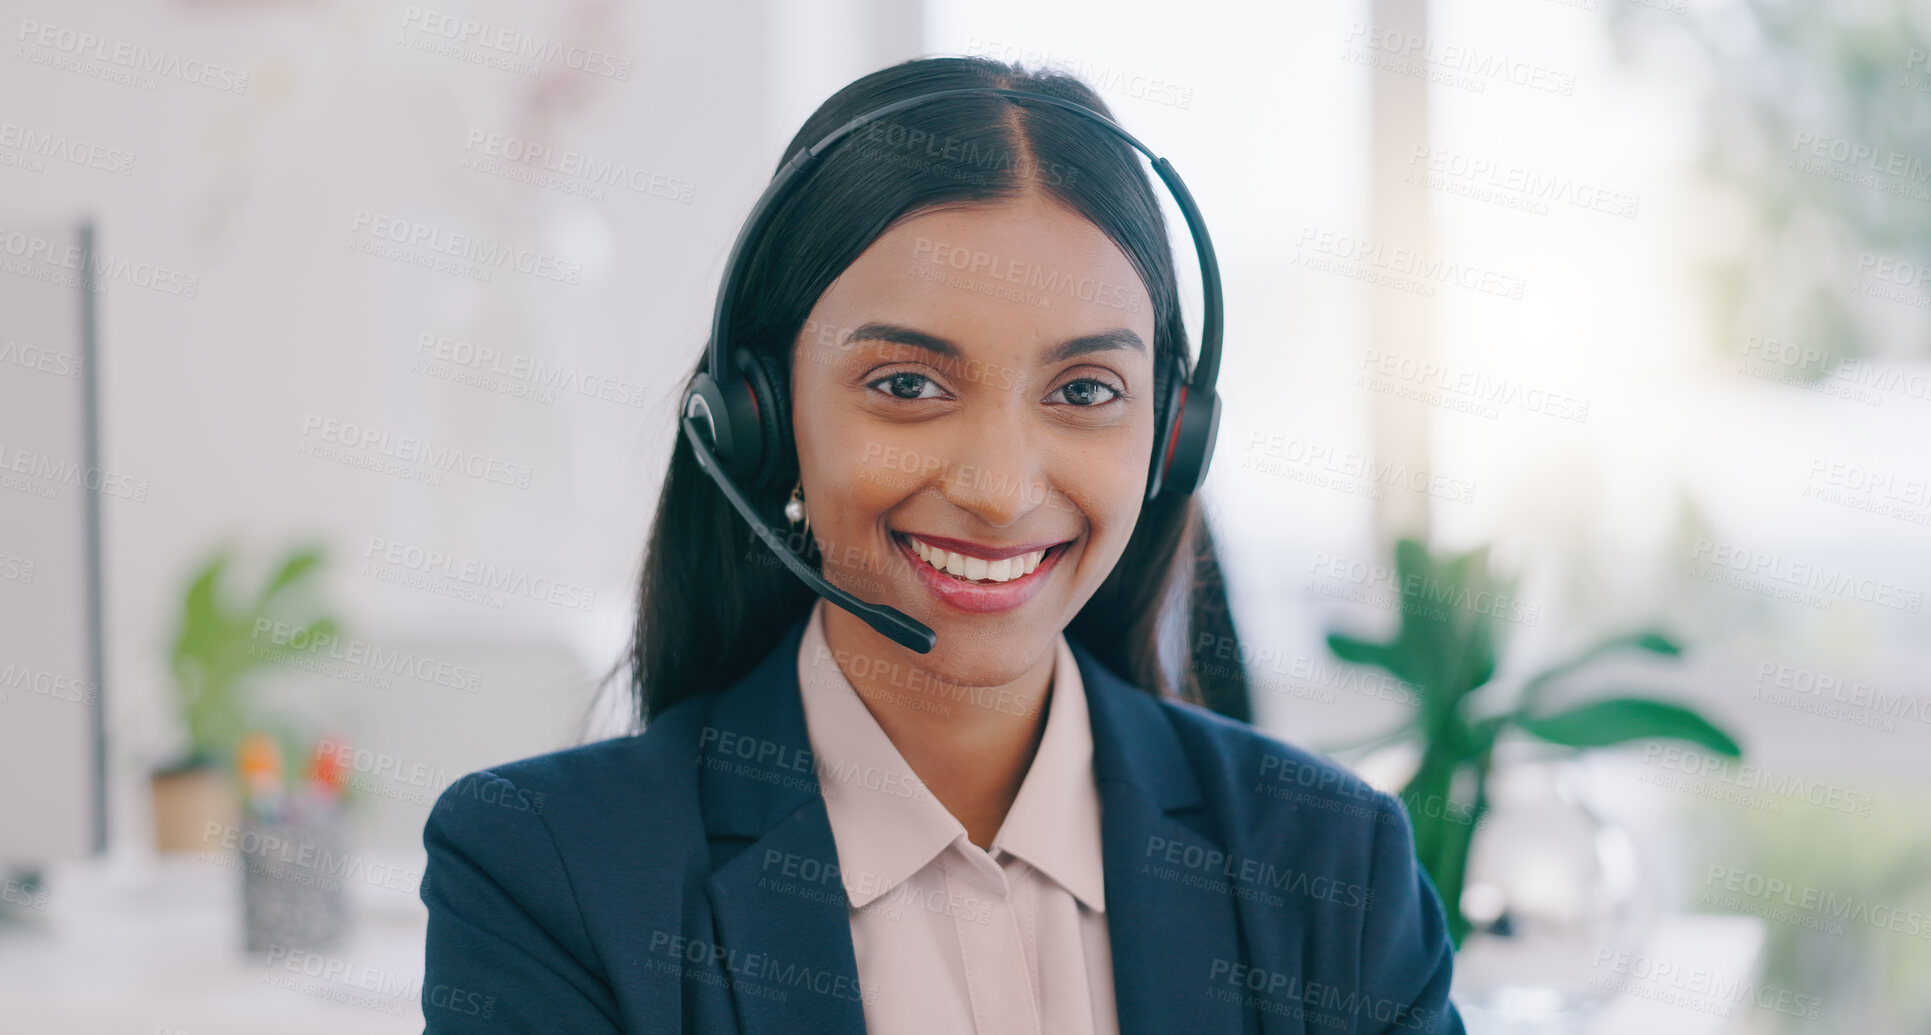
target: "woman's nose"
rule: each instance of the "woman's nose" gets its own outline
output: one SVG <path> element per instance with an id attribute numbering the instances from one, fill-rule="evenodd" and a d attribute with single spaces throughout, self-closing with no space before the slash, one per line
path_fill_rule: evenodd
<path id="1" fill-rule="evenodd" d="M 1003 407 L 962 425 L 950 465 L 946 465 L 939 489 L 948 501 L 963 509 L 971 511 L 995 528 L 1009 526 L 1047 502 L 1051 494 L 1046 457 L 1042 443 L 1025 421 Z"/>

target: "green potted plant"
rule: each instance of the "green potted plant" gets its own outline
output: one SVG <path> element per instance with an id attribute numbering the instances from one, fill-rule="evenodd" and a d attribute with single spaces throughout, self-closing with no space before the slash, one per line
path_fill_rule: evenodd
<path id="1" fill-rule="evenodd" d="M 1523 680 L 1511 700 L 1492 684 L 1502 643 L 1504 613 L 1513 609 L 1513 581 L 1490 577 L 1487 546 L 1459 554 L 1432 555 L 1418 540 L 1402 539 L 1395 548 L 1396 577 L 1403 609 L 1395 636 L 1381 643 L 1333 631 L 1326 637 L 1329 648 L 1340 660 L 1384 669 L 1408 687 L 1419 709 L 1409 722 L 1361 747 L 1419 742 L 1420 760 L 1399 792 L 1413 822 L 1417 856 L 1443 898 L 1452 939 L 1459 948 L 1471 927 L 1461 902 L 1471 847 L 1490 805 L 1489 787 L 1498 741 L 1516 734 L 1572 751 L 1647 739 L 1681 739 L 1726 757 L 1740 757 L 1741 749 L 1731 736 L 1694 711 L 1645 692 L 1620 693 L 1552 709 L 1545 704 L 1549 691 L 1580 675 L 1605 658 L 1630 651 L 1675 658 L 1682 649 L 1664 633 L 1645 630 L 1609 638 Z"/>
<path id="2" fill-rule="evenodd" d="M 175 699 L 189 744 L 180 757 L 156 769 L 151 776 L 157 849 L 164 852 L 202 849 L 207 823 L 234 824 L 240 817 L 233 774 L 235 753 L 243 733 L 251 727 L 279 725 L 258 714 L 249 694 L 252 675 L 283 653 L 336 635 L 340 625 L 314 602 L 313 591 L 326 559 L 322 547 L 306 546 L 287 550 L 266 582 L 251 594 L 233 596 L 222 588 L 233 554 L 227 546 L 217 550 L 193 575 L 184 593 L 170 664 Z"/>

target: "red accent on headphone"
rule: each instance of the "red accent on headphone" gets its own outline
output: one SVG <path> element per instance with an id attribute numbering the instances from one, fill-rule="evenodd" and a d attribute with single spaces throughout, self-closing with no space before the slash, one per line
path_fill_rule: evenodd
<path id="1" fill-rule="evenodd" d="M 1175 407 L 1172 429 L 1162 466 L 1163 478 L 1166 470 L 1170 468 L 1172 457 L 1177 446 L 1178 437 L 1182 428 L 1188 387 L 1183 381 L 1178 398 L 1175 401 Z"/>

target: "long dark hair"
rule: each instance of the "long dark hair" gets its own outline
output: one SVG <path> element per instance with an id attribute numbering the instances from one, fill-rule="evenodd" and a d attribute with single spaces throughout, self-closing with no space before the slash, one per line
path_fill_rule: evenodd
<path id="1" fill-rule="evenodd" d="M 1162 372 L 1185 339 L 1168 236 L 1151 184 L 1132 148 L 1074 114 L 1046 105 L 1024 106 L 993 94 L 917 104 L 832 147 L 806 184 L 780 205 L 759 246 L 750 251 L 734 334 L 736 345 L 776 355 L 788 375 L 794 342 L 821 293 L 895 221 L 935 205 L 994 201 L 1023 193 L 1029 181 L 1108 234 L 1136 267 L 1155 309 L 1154 368 Z M 629 657 L 632 733 L 684 698 L 729 687 L 769 653 L 814 602 L 816 594 L 780 566 L 701 470 L 687 441 L 678 433 L 647 545 Z M 1176 695 L 1243 719 L 1250 718 L 1241 664 L 1193 664 L 1210 651 L 1221 660 L 1240 656 L 1212 541 L 1195 498 L 1164 495 L 1144 506 L 1122 558 L 1065 631 L 1115 673 L 1151 693 Z M 911 60 L 862 77 L 823 102 L 788 144 L 779 167 L 832 130 L 892 100 L 944 89 L 997 86 L 1056 95 L 1112 116 L 1102 99 L 1077 78 L 968 56 Z M 1162 614 L 1178 591 L 1190 597 L 1184 672 L 1177 688 L 1161 659 Z M 787 445 L 784 477 L 745 490 L 762 513 L 776 514 L 796 473 L 796 449 Z M 799 553 L 815 564 L 816 545 L 802 535 Z"/>

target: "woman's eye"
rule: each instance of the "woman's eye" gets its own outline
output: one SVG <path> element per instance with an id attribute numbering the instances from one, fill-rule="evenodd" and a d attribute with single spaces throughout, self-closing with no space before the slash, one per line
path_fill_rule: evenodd
<path id="1" fill-rule="evenodd" d="M 937 385 L 929 377 L 909 371 L 901 371 L 886 376 L 868 384 L 869 388 L 877 388 L 882 385 L 888 386 L 882 390 L 898 399 L 909 400 L 938 397 Z M 925 389 L 931 389 L 933 394 L 926 394 Z"/>
<path id="2" fill-rule="evenodd" d="M 883 392 L 898 400 L 911 401 L 944 397 L 945 393 L 931 377 L 911 371 L 900 371 L 885 376 L 869 383 L 867 387 Z M 1123 396 L 1121 391 L 1099 380 L 1088 378 L 1069 382 L 1054 393 L 1073 406 L 1084 408 L 1106 405 Z"/>
<path id="3" fill-rule="evenodd" d="M 1092 379 L 1081 379 L 1064 384 L 1057 394 L 1064 394 L 1072 405 L 1082 407 L 1102 405 L 1120 397 L 1121 393 L 1106 383 Z M 1098 392 L 1105 392 L 1104 396 L 1097 395 Z"/>

